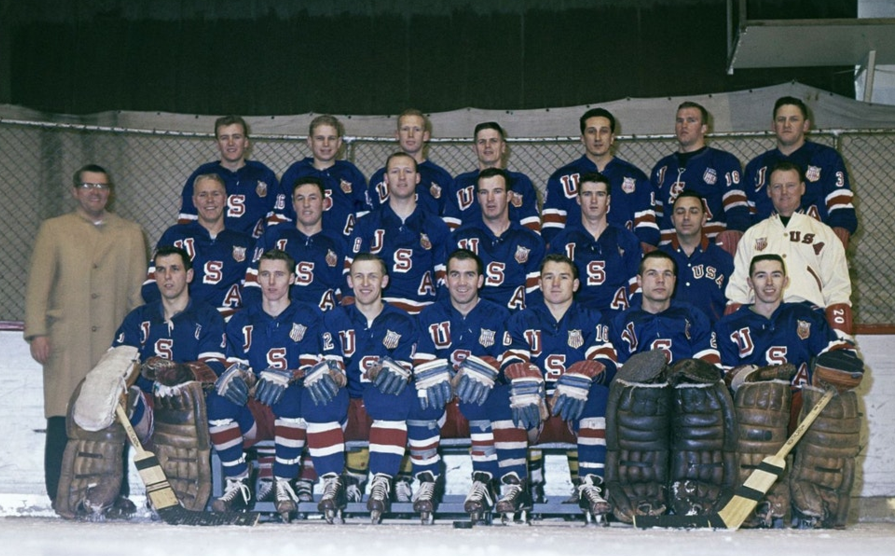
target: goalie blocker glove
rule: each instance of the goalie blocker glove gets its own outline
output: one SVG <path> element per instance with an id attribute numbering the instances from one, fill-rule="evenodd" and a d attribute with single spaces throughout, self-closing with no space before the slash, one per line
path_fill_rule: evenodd
<path id="1" fill-rule="evenodd" d="M 421 364 L 416 367 L 414 373 L 419 402 L 422 409 L 444 407 L 453 397 L 451 383 L 452 369 L 445 359 L 436 359 L 436 360 Z"/>
<path id="2" fill-rule="evenodd" d="M 238 406 L 243 406 L 248 402 L 249 388 L 247 378 L 250 372 L 244 364 L 240 363 L 235 363 L 226 369 L 215 382 L 216 393 Z"/>
<path id="3" fill-rule="evenodd" d="M 533 429 L 540 425 L 541 419 L 541 411 L 545 404 L 545 389 L 544 380 L 539 368 L 535 364 L 519 362 L 508 365 L 504 371 L 504 375 L 510 382 L 510 405 L 514 423 L 526 429 Z"/>
<path id="4" fill-rule="evenodd" d="M 158 383 L 164 386 L 176 386 L 191 381 L 196 381 L 204 383 L 214 383 L 218 378 L 214 371 L 206 364 L 200 361 L 195 361 L 184 363 L 177 363 L 158 356 L 152 356 L 142 364 L 141 373 L 144 378 Z"/>
<path id="5" fill-rule="evenodd" d="M 335 361 L 327 359 L 319 362 L 311 367 L 307 372 L 304 382 L 304 386 L 309 393 L 315 405 L 324 405 L 328 403 L 337 395 L 340 388 L 345 385 L 345 376 L 339 364 Z"/>
<path id="6" fill-rule="evenodd" d="M 378 364 L 370 368 L 368 372 L 370 378 L 380 392 L 397 396 L 401 394 L 409 381 L 411 373 L 411 371 L 401 365 L 393 359 L 387 356 L 381 358 Z"/>
<path id="7" fill-rule="evenodd" d="M 557 380 L 553 398 L 553 415 L 558 415 L 563 421 L 575 421 L 579 419 L 584 409 L 591 385 L 596 377 L 603 373 L 605 367 L 602 363 L 592 360 L 583 360 L 572 364 Z"/>
<path id="8" fill-rule="evenodd" d="M 470 355 L 460 364 L 456 379 L 456 393 L 461 402 L 471 404 L 483 405 L 495 383 L 499 372 L 498 362 L 495 358 L 488 356 L 477 357 Z"/>
<path id="9" fill-rule="evenodd" d="M 255 398 L 260 402 L 268 406 L 272 406 L 279 402 L 290 383 L 301 377 L 301 371 L 276 369 L 268 367 L 259 374 L 259 379 L 255 393 Z"/>

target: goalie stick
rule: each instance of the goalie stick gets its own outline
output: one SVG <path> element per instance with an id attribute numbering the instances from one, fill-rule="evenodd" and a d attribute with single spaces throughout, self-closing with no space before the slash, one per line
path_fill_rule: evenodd
<path id="1" fill-rule="evenodd" d="M 634 515 L 634 526 L 643 529 L 654 527 L 675 528 L 714 528 L 735 530 L 739 528 L 785 469 L 786 463 L 785 459 L 833 396 L 835 392 L 831 387 L 812 409 L 775 455 L 764 458 L 761 463 L 735 492 L 733 497 L 719 512 L 703 515 Z"/>
<path id="2" fill-rule="evenodd" d="M 190 510 L 181 506 L 176 494 L 169 482 L 156 455 L 144 448 L 132 426 L 122 405 L 118 404 L 116 408 L 116 414 L 126 432 L 128 438 L 135 450 L 134 463 L 145 486 L 147 496 L 158 515 L 165 523 L 173 525 L 193 525 L 197 526 L 228 525 L 254 526 L 258 522 L 260 514 L 253 512 L 215 512 Z"/>

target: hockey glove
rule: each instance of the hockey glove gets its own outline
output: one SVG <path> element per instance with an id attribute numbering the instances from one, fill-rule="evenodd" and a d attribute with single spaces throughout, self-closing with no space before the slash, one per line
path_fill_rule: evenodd
<path id="1" fill-rule="evenodd" d="M 834 350 L 823 353 L 812 359 L 811 363 L 812 379 L 812 385 L 823 388 L 828 385 L 834 387 L 841 393 L 856 388 L 862 382 L 864 370 L 864 363 L 856 354 L 849 350 Z"/>
<path id="2" fill-rule="evenodd" d="M 489 356 L 478 357 L 470 355 L 460 364 L 455 382 L 458 398 L 465 403 L 481 405 L 485 402 L 494 384 L 499 372 L 499 368 L 497 360 Z"/>
<path id="3" fill-rule="evenodd" d="M 144 378 L 165 386 L 176 386 L 193 380 L 201 382 L 213 383 L 217 378 L 213 370 L 206 364 L 200 361 L 184 363 L 177 363 L 158 356 L 152 356 L 142 364 L 141 373 Z"/>
<path id="4" fill-rule="evenodd" d="M 275 405 L 281 398 L 289 384 L 296 378 L 297 371 L 291 370 L 281 370 L 268 367 L 259 373 L 259 380 L 256 387 L 255 393 L 255 397 L 259 402 L 269 406 Z"/>
<path id="5" fill-rule="evenodd" d="M 314 365 L 308 370 L 305 377 L 304 386 L 308 391 L 315 405 L 324 405 L 330 402 L 337 395 L 339 390 L 346 382 L 344 373 L 339 365 L 336 361 L 325 359 Z"/>
<path id="6" fill-rule="evenodd" d="M 573 364 L 561 375 L 557 381 L 553 397 L 553 415 L 558 415 L 563 421 L 578 421 L 583 411 L 591 385 L 595 379 L 606 369 L 602 363 L 592 360 L 584 360 Z"/>
<path id="7" fill-rule="evenodd" d="M 369 370 L 369 375 L 377 389 L 384 394 L 389 394 L 397 396 L 401 394 L 406 386 L 410 378 L 411 371 L 400 364 L 391 358 L 386 356 L 381 358 L 378 363 Z"/>
<path id="8" fill-rule="evenodd" d="M 215 388 L 217 393 L 231 402 L 239 406 L 243 406 L 247 403 L 249 392 L 249 385 L 247 381 L 247 375 L 251 373 L 246 366 L 241 363 L 235 363 L 226 369 L 215 382 Z"/>
<path id="9" fill-rule="evenodd" d="M 533 429 L 539 426 L 541 421 L 542 410 L 545 406 L 545 389 L 543 376 L 537 366 L 530 363 L 512 363 L 505 369 L 504 374 L 510 382 L 510 404 L 513 421 L 516 425 L 528 429 Z"/>
<path id="10" fill-rule="evenodd" d="M 438 359 L 417 366 L 414 371 L 416 388 L 420 405 L 423 410 L 430 408 L 443 408 L 453 397 L 451 382 L 452 369 L 445 359 Z"/>

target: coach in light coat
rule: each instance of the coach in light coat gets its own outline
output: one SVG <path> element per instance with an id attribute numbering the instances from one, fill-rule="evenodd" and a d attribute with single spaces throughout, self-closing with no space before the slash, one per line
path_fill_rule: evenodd
<path id="1" fill-rule="evenodd" d="M 65 420 L 69 399 L 79 383 L 110 347 L 116 330 L 126 314 L 142 303 L 140 288 L 146 273 L 147 250 L 143 232 L 139 225 L 121 218 L 105 210 L 112 192 L 108 173 L 97 165 L 88 165 L 75 172 L 72 193 L 77 202 L 76 209 L 71 213 L 47 220 L 42 224 L 35 243 L 26 292 L 25 338 L 31 345 L 31 354 L 43 367 L 45 415 L 47 419 L 47 437 L 45 459 L 45 475 L 48 494 L 54 500 L 66 441 Z"/>

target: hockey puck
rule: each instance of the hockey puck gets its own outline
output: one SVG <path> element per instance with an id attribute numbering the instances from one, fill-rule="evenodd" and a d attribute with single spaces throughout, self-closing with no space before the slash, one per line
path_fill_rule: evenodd
<path id="1" fill-rule="evenodd" d="M 469 529 L 473 528 L 473 522 L 466 520 L 462 521 L 458 520 L 459 521 L 453 521 L 453 528 L 458 529 Z"/>

